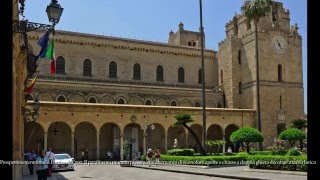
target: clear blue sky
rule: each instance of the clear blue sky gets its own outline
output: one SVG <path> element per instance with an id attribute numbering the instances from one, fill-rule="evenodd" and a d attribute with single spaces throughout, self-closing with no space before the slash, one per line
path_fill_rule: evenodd
<path id="1" fill-rule="evenodd" d="M 153 41 L 162 42 L 167 42 L 170 30 L 176 31 L 180 22 L 184 22 L 184 28 L 188 30 L 196 31 L 200 28 L 199 11 L 199 0 L 96 0 L 92 1 L 84 0 L 57 0 L 64 9 L 60 22 L 56 27 L 57 29 L 71 31 L 128 38 Z M 203 0 L 203 24 L 206 37 L 206 47 L 214 50 L 218 50 L 218 43 L 225 38 L 225 23 L 232 19 L 235 12 L 240 13 L 240 8 L 244 0 Z M 278 0 L 278 2 L 283 2 L 285 8 L 290 10 L 291 20 L 291 24 L 298 23 L 299 28 L 299 32 L 303 39 L 303 72 L 305 107 L 305 112 L 307 112 L 307 0 Z M 45 8 L 52 0 L 27 0 L 24 14 L 29 21 L 48 24 Z"/>

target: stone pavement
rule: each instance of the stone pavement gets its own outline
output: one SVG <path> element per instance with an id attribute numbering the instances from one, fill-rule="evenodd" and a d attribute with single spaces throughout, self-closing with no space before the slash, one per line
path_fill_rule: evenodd
<path id="1" fill-rule="evenodd" d="M 132 167 L 148 169 L 152 170 L 165 171 L 180 173 L 211 176 L 212 177 L 217 177 L 235 179 L 268 180 L 307 180 L 307 173 L 305 172 L 277 171 L 275 170 L 267 170 L 263 171 L 257 170 L 252 170 L 247 166 L 212 167 L 203 166 L 201 167 L 197 166 L 177 165 L 151 165 L 151 167 L 144 165 L 137 164 Z"/>

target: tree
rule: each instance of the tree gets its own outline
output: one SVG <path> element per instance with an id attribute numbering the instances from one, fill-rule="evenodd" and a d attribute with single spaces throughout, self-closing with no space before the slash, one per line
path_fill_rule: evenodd
<path id="1" fill-rule="evenodd" d="M 250 153 L 250 145 L 255 142 L 262 142 L 264 139 L 262 135 L 257 129 L 249 127 L 245 127 L 247 128 L 241 128 L 231 134 L 230 138 L 231 142 L 236 142 L 240 143 L 240 144 L 245 146 L 247 150 L 247 153 Z"/>
<path id="2" fill-rule="evenodd" d="M 295 119 L 294 121 L 293 119 L 291 126 L 292 128 L 296 128 L 302 131 L 302 129 L 307 127 L 307 120 L 305 119 Z M 303 149 L 303 140 L 299 140 L 300 147 L 300 151 L 304 150 Z"/>
<path id="3" fill-rule="evenodd" d="M 175 117 L 176 121 L 177 120 L 173 125 L 174 127 L 177 126 L 182 126 L 186 128 L 194 138 L 196 142 L 198 147 L 200 148 L 200 152 L 202 155 L 206 155 L 206 152 L 201 143 L 195 132 L 186 124 L 194 121 L 193 120 L 190 114 L 186 114 L 182 113 L 181 114 L 177 114 Z"/>
<path id="4" fill-rule="evenodd" d="M 261 133 L 261 122 L 260 101 L 260 92 L 259 85 L 260 87 L 259 76 L 259 67 L 258 38 L 258 34 L 257 29 L 258 31 L 257 25 L 260 19 L 261 18 L 265 16 L 270 11 L 272 3 L 271 0 L 246 0 L 241 8 L 241 9 L 244 13 L 247 19 L 247 23 L 251 23 L 252 19 L 253 20 L 255 28 L 255 38 L 256 66 L 256 85 L 257 93 L 256 91 L 257 105 L 257 111 L 258 119 L 257 117 L 258 125 L 258 129 Z M 259 149 L 262 150 L 262 143 L 259 143 Z"/>
<path id="5" fill-rule="evenodd" d="M 217 140 L 211 141 L 213 140 L 208 140 L 207 142 L 206 140 L 206 145 L 209 146 L 209 147 L 211 151 L 213 147 L 214 148 L 213 153 L 215 153 L 217 156 L 219 153 L 219 151 L 222 145 L 223 146 L 225 143 L 225 141 L 221 140 Z"/>
<path id="6" fill-rule="evenodd" d="M 293 146 L 296 142 L 296 141 L 305 139 L 306 137 L 305 133 L 302 131 L 296 128 L 290 128 L 282 132 L 279 136 L 280 139 L 283 140 L 287 140 L 290 144 L 292 148 Z"/>

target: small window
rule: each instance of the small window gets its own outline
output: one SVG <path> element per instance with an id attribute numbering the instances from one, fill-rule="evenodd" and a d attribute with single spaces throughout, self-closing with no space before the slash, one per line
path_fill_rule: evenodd
<path id="1" fill-rule="evenodd" d="M 147 100 L 145 103 L 145 105 L 152 105 L 150 100 Z"/>
<path id="2" fill-rule="evenodd" d="M 59 56 L 56 61 L 56 74 L 65 74 L 65 59 L 63 57 Z"/>
<path id="3" fill-rule="evenodd" d="M 89 100 L 89 103 L 97 103 L 95 98 L 93 97 L 92 96 Z"/>
<path id="4" fill-rule="evenodd" d="M 64 96 L 59 96 L 57 100 L 59 102 L 65 102 L 66 101 Z"/>
<path id="5" fill-rule="evenodd" d="M 282 81 L 283 80 L 282 77 L 282 66 L 280 63 L 278 66 L 278 81 Z"/>
<path id="6" fill-rule="evenodd" d="M 156 77 L 157 81 L 163 82 L 163 67 L 160 65 L 159 65 L 156 70 Z"/>
<path id="7" fill-rule="evenodd" d="M 109 78 L 117 78 L 117 65 L 113 60 L 111 63 L 110 61 L 109 68 Z"/>
<path id="8" fill-rule="evenodd" d="M 217 106 L 217 108 L 222 108 L 222 107 L 221 103 L 218 103 Z"/>
<path id="9" fill-rule="evenodd" d="M 202 84 L 202 70 L 201 68 L 198 72 L 198 83 L 201 84 Z"/>
<path id="10" fill-rule="evenodd" d="M 238 53 L 238 63 L 241 64 L 241 50 L 239 50 Z"/>
<path id="11" fill-rule="evenodd" d="M 196 42 L 193 42 L 192 46 L 193 44 L 194 48 L 196 46 Z"/>
<path id="12" fill-rule="evenodd" d="M 198 102 L 196 102 L 195 105 L 195 107 L 201 107 L 200 103 Z"/>
<path id="13" fill-rule="evenodd" d="M 125 104 L 124 100 L 123 99 L 119 99 L 117 104 Z"/>
<path id="14" fill-rule="evenodd" d="M 134 63 L 133 72 L 133 79 L 136 80 L 140 80 L 141 78 L 141 68 L 140 64 L 136 63 L 135 65 Z"/>
<path id="15" fill-rule="evenodd" d="M 243 83 L 239 82 L 239 94 L 242 94 L 242 84 Z"/>
<path id="16" fill-rule="evenodd" d="M 83 65 L 83 75 L 86 76 L 92 76 L 92 63 L 89 59 L 85 59 L 87 60 L 84 60 Z"/>
<path id="17" fill-rule="evenodd" d="M 223 70 L 221 68 L 220 73 L 220 81 L 222 85 L 223 82 Z"/>
<path id="18" fill-rule="evenodd" d="M 191 42 L 188 42 L 188 46 L 192 46 Z"/>
<path id="19" fill-rule="evenodd" d="M 246 24 L 247 26 L 247 30 L 251 29 L 251 22 L 247 22 Z"/>
<path id="20" fill-rule="evenodd" d="M 185 76 L 184 78 L 185 74 L 183 66 L 182 68 L 181 66 L 178 70 L 178 82 L 180 83 L 184 83 L 185 79 L 184 81 Z"/>
<path id="21" fill-rule="evenodd" d="M 177 106 L 177 103 L 174 101 L 172 101 L 170 105 L 173 106 Z"/>

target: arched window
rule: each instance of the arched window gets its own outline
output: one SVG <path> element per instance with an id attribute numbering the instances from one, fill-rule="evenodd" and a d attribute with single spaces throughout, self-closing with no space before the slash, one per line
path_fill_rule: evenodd
<path id="1" fill-rule="evenodd" d="M 66 101 L 64 95 L 63 97 L 62 95 L 58 97 L 57 101 L 60 102 L 65 102 Z"/>
<path id="2" fill-rule="evenodd" d="M 117 64 L 113 61 L 109 63 L 109 78 L 117 78 Z"/>
<path id="3" fill-rule="evenodd" d="M 198 83 L 201 84 L 202 84 L 202 70 L 201 68 L 198 72 Z"/>
<path id="4" fill-rule="evenodd" d="M 122 99 L 118 99 L 117 105 L 118 104 L 125 104 L 125 101 Z"/>
<path id="5" fill-rule="evenodd" d="M 170 105 L 173 106 L 177 106 L 177 103 L 174 101 L 172 101 Z"/>
<path id="6" fill-rule="evenodd" d="M 283 80 L 282 77 L 282 66 L 280 63 L 278 66 L 278 81 L 282 81 Z"/>
<path id="7" fill-rule="evenodd" d="M 221 68 L 220 73 L 220 81 L 222 85 L 223 82 L 223 70 Z"/>
<path id="8" fill-rule="evenodd" d="M 159 81 L 163 82 L 163 67 L 160 65 L 159 65 L 156 70 L 156 74 L 157 78 L 156 76 L 157 81 Z"/>
<path id="9" fill-rule="evenodd" d="M 83 75 L 86 76 L 92 76 L 92 63 L 89 59 L 85 59 L 87 60 L 84 60 L 83 65 Z"/>
<path id="10" fill-rule="evenodd" d="M 183 66 L 182 68 L 181 66 L 178 70 L 178 82 L 183 83 L 184 83 L 185 79 L 184 81 L 185 76 L 184 78 L 185 74 Z"/>
<path id="11" fill-rule="evenodd" d="M 63 57 L 59 56 L 56 61 L 56 74 L 65 74 L 65 59 Z"/>
<path id="12" fill-rule="evenodd" d="M 217 108 L 222 108 L 222 107 L 221 103 L 218 103 L 217 106 Z"/>
<path id="13" fill-rule="evenodd" d="M 92 96 L 89 100 L 89 103 L 97 103 L 95 98 L 93 97 Z"/>
<path id="14" fill-rule="evenodd" d="M 243 83 L 239 82 L 239 94 L 242 94 L 242 84 Z"/>
<path id="15" fill-rule="evenodd" d="M 200 107 L 201 106 L 199 102 L 196 102 L 195 105 L 195 107 Z"/>
<path id="16" fill-rule="evenodd" d="M 238 63 L 241 64 L 241 50 L 239 50 L 238 53 Z"/>
<path id="17" fill-rule="evenodd" d="M 147 100 L 145 103 L 145 105 L 152 105 L 150 100 Z"/>
<path id="18" fill-rule="evenodd" d="M 28 93 L 25 97 L 26 100 L 28 101 L 32 101 L 33 99 L 33 97 L 29 94 Z"/>
<path id="19" fill-rule="evenodd" d="M 140 64 L 136 63 L 135 65 L 134 63 L 133 72 L 133 79 L 136 80 L 140 80 L 141 78 L 141 68 Z"/>

